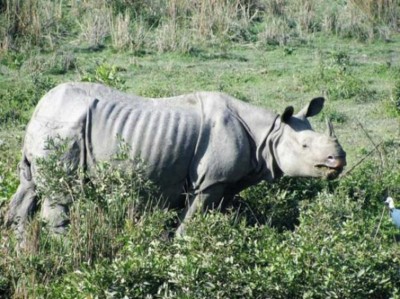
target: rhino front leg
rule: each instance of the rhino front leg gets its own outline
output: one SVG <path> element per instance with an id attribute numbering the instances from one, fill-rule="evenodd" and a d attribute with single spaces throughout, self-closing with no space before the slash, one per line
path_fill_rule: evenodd
<path id="1" fill-rule="evenodd" d="M 7 214 L 6 221 L 7 226 L 11 226 L 15 233 L 18 239 L 23 240 L 25 232 L 25 226 L 30 217 L 33 215 L 37 208 L 37 196 L 35 190 L 35 185 L 32 179 L 31 170 L 28 162 L 25 158 L 19 165 L 19 171 L 20 183 L 15 194 L 13 196 L 10 202 Z"/>
<path id="2" fill-rule="evenodd" d="M 225 186 L 221 184 L 217 184 L 219 185 L 214 185 L 208 188 L 202 192 L 194 196 L 189 200 L 185 209 L 181 217 L 182 221 L 178 228 L 176 232 L 176 236 L 183 236 L 186 230 L 186 226 L 195 213 L 199 211 L 205 212 L 210 209 L 213 209 L 219 206 L 220 201 L 222 196 L 224 192 Z"/>

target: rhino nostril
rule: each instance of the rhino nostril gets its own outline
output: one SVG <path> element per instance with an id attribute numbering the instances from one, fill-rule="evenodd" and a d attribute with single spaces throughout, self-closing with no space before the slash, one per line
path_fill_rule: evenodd
<path id="1" fill-rule="evenodd" d="M 346 165 L 346 161 L 345 156 L 339 156 L 329 155 L 327 159 L 327 165 L 334 168 L 342 168 Z"/>

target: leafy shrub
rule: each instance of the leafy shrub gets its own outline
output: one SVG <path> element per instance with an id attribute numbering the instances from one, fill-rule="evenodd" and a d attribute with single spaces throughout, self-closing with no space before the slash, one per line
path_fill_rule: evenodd
<path id="1" fill-rule="evenodd" d="M 240 222 L 235 225 L 235 214 L 225 215 L 217 213 L 196 217 L 189 228 L 187 236 L 169 243 L 160 239 L 162 224 L 157 220 L 165 220 L 165 216 L 153 218 L 143 223 L 142 232 L 135 230 L 130 239 L 110 266 L 100 265 L 64 276 L 63 280 L 52 285 L 50 295 L 62 298 L 79 297 L 79 295 L 104 297 L 108 296 L 138 298 L 149 296 L 159 296 L 165 298 L 203 298 L 207 297 L 230 298 L 248 297 L 263 298 L 324 298 L 328 297 L 351 298 L 384 298 L 398 295 L 399 267 L 398 248 L 385 241 L 379 241 L 371 236 L 374 227 L 369 219 L 361 217 L 357 203 L 323 194 L 319 196 L 317 203 L 304 206 L 299 228 L 294 232 L 278 233 L 267 226 L 256 227 Z"/>
<path id="2" fill-rule="evenodd" d="M 64 193 L 73 194 L 74 200 L 71 205 L 71 223 L 69 233 L 61 239 L 48 234 L 37 220 L 31 224 L 26 247 L 17 254 L 14 241 L 7 233 L 3 234 L 0 249 L 0 288 L 3 293 L 12 296 L 59 298 L 114 297 L 142 298 L 149 297 L 177 298 L 386 298 L 399 296 L 399 248 L 391 238 L 393 227 L 386 217 L 379 226 L 380 211 L 383 206 L 379 199 L 386 188 L 398 194 L 399 178 L 398 164 L 387 168 L 372 159 L 337 182 L 285 179 L 276 184 L 255 186 L 242 194 L 247 208 L 251 209 L 258 221 L 252 220 L 246 210 L 231 210 L 226 213 L 211 212 L 206 215 L 198 215 L 190 222 L 185 237 L 170 239 L 165 238 L 173 227 L 165 224 L 175 220 L 175 213 L 156 209 L 140 208 L 139 215 L 135 212 L 138 202 L 149 202 L 137 189 L 153 190 L 144 183 L 140 172 L 127 173 L 108 164 L 100 164 L 91 175 L 91 183 L 82 189 L 79 176 L 65 176 L 71 169 L 59 159 L 68 148 L 68 144 L 49 143 L 49 147 L 56 151 L 40 166 L 46 170 L 46 184 L 42 184 L 41 193 L 45 196 Z M 120 158 L 124 159 L 126 147 L 122 144 Z"/>
<path id="3" fill-rule="evenodd" d="M 299 293 L 306 297 L 320 298 L 329 297 L 354 298 L 382 298 L 389 297 L 399 291 L 396 286 L 400 278 L 397 272 L 399 261 L 396 255 L 397 249 L 382 240 L 377 241 L 374 237 L 377 216 L 366 217 L 362 212 L 362 206 L 346 198 L 322 195 L 316 203 L 308 208 L 304 207 L 300 219 L 300 225 L 296 235 L 292 234 L 291 242 L 295 247 L 288 248 L 292 263 L 287 264 L 285 283 L 289 283 L 287 289 L 294 292 L 287 297 L 295 296 Z M 379 251 L 383 247 L 388 250 Z"/>
<path id="4" fill-rule="evenodd" d="M 13 237 L 7 240 L 9 246 L 1 249 L 0 254 L 1 258 L 0 269 L 8 269 L 0 279 L 4 292 L 12 293 L 17 297 L 27 293 L 31 297 L 39 297 L 48 292 L 48 285 L 58 280 L 67 273 L 72 273 L 83 265 L 90 267 L 98 263 L 108 265 L 115 257 L 125 243 L 127 238 L 125 231 L 135 223 L 141 222 L 138 215 L 149 213 L 158 198 L 151 196 L 156 194 L 152 185 L 145 178 L 138 163 L 116 160 L 117 164 L 103 163 L 98 164 L 90 173 L 90 182 L 84 189 L 81 182 L 88 179 L 73 165 L 69 164 L 63 157 L 69 153 L 69 140 L 49 140 L 47 147 L 51 154 L 45 159 L 39 159 L 38 164 L 41 170 L 41 175 L 37 180 L 37 192 L 40 197 L 64 202 L 69 205 L 70 228 L 67 235 L 61 238 L 48 232 L 45 225 L 35 218 L 28 227 L 27 237 L 24 247 L 18 253 Z M 11 264 L 4 259 L 2 255 L 13 256 L 15 260 Z M 127 168 L 126 163 L 138 166 Z M 125 155 L 121 153 L 117 159 Z M 121 152 L 125 151 L 122 145 Z"/>
<path id="5" fill-rule="evenodd" d="M 299 202 L 306 199 L 309 200 L 313 198 L 326 186 L 327 182 L 307 179 L 296 179 L 285 177 L 278 182 L 272 184 L 263 182 L 242 192 L 243 200 L 243 212 L 249 223 L 267 224 L 278 229 L 280 231 L 288 229 L 292 230 L 299 224 L 298 219 L 300 214 L 299 207 Z"/>
<path id="6" fill-rule="evenodd" d="M 26 61 L 26 54 L 24 53 L 19 52 L 15 51 L 9 51 L 3 55 L 2 54 L 1 63 L 2 64 L 12 69 L 19 69 L 22 65 L 24 61 L 25 59 Z"/>
<path id="7" fill-rule="evenodd" d="M 349 174 L 344 176 L 340 182 L 338 188 L 340 195 L 352 198 L 354 200 L 358 201 L 368 210 L 375 210 L 382 206 L 382 203 L 386 196 L 400 193 L 400 174 L 398 170 L 400 163 L 399 159 L 395 157 L 398 154 L 395 148 L 398 144 L 389 142 L 378 148 L 381 154 L 379 158 L 370 159 L 363 163 L 357 168 Z"/>
<path id="8" fill-rule="evenodd" d="M 96 82 L 104 84 L 109 86 L 114 87 L 120 90 L 124 90 L 125 80 L 118 74 L 122 69 L 114 65 L 112 66 L 105 63 L 98 65 L 94 72 L 88 72 L 82 77 L 82 81 L 87 82 Z"/>

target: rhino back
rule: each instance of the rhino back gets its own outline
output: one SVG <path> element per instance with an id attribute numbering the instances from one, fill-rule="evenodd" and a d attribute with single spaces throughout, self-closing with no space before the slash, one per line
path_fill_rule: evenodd
<path id="1" fill-rule="evenodd" d="M 117 154 L 120 146 L 126 144 L 131 158 L 139 158 L 144 161 L 149 177 L 162 186 L 175 185 L 182 185 L 186 179 L 193 156 L 195 151 L 201 125 L 201 118 L 196 107 L 182 107 L 170 106 L 167 101 L 159 100 L 150 100 L 142 102 L 131 103 L 99 100 L 93 103 L 90 108 L 87 123 L 87 135 L 88 163 L 92 164 L 97 161 L 108 160 Z"/>

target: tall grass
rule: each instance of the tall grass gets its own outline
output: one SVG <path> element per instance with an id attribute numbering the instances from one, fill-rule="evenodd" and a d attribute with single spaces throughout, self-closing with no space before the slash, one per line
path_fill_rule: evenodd
<path id="1" fill-rule="evenodd" d="M 64 16 L 63 1 L 58 0 L 56 1 L 29 0 L 25 1 L 19 0 L 5 0 L 5 7 L 1 15 L 1 23 L 0 36 L 1 48 L 4 50 L 12 49 L 22 45 L 25 47 L 35 45 L 52 49 L 55 43 L 67 33 L 66 22 Z"/>
<path id="2" fill-rule="evenodd" d="M 158 0 L 146 1 L 121 0 L 113 1 L 100 1 L 88 0 L 84 1 L 16 0 L 5 0 L 3 9 L 0 13 L 1 28 L 0 33 L 1 48 L 4 50 L 35 45 L 51 50 L 66 41 L 78 41 L 79 45 L 94 49 L 100 48 L 110 40 L 113 47 L 119 50 L 145 48 L 161 51 L 186 51 L 204 45 L 220 44 L 229 41 L 243 42 L 256 41 L 263 43 L 284 44 L 294 40 L 309 38 L 315 31 L 366 40 L 378 38 L 389 39 L 392 32 L 397 31 L 399 24 L 399 4 L 394 0 L 343 1 L 289 0 L 277 0 L 269 1 L 263 0 L 185 1 L 181 0 L 165 1 Z"/>
<path id="3" fill-rule="evenodd" d="M 70 38 L 82 42 L 90 48 L 97 49 L 103 45 L 105 38 L 111 37 L 113 46 L 118 49 L 133 47 L 138 44 L 134 37 L 141 37 L 136 31 L 147 30 L 145 46 L 163 51 L 172 50 L 184 50 L 188 48 L 187 44 L 199 41 L 204 42 L 210 39 L 232 39 L 250 25 L 252 19 L 257 13 L 252 1 L 237 0 L 233 1 L 184 1 L 180 0 L 168 1 L 94 1 L 90 0 L 80 2 L 72 1 L 69 5 L 62 1 L 36 0 L 23 1 L 13 0 L 7 0 L 5 9 L 1 16 L 3 30 L 0 34 L 3 49 L 7 50 L 17 46 L 31 44 L 43 46 L 53 45 L 65 34 Z"/>
<path id="4" fill-rule="evenodd" d="M 253 19 L 258 16 L 259 11 L 253 8 L 252 1 L 234 0 L 236 1 L 216 1 L 212 0 L 202 1 L 188 1 L 176 0 L 167 2 L 164 12 L 159 15 L 153 41 L 150 47 L 154 47 L 160 51 L 170 51 L 172 50 L 187 51 L 196 46 L 214 44 L 229 40 L 244 40 L 246 33 L 252 25 Z"/>
<path id="5" fill-rule="evenodd" d="M 80 28 L 80 33 L 78 38 L 80 42 L 87 46 L 88 48 L 93 50 L 97 50 L 104 46 L 105 39 L 110 36 L 111 26 L 110 22 L 111 20 L 111 14 L 110 10 L 106 7 L 102 7 L 100 8 L 91 8 L 85 15 L 78 23 Z"/>
<path id="6" fill-rule="evenodd" d="M 311 34 L 322 32 L 326 34 L 334 34 L 342 37 L 355 38 L 362 41 L 366 41 L 376 39 L 390 39 L 391 34 L 399 28 L 400 7 L 397 1 L 385 0 L 374 0 L 362 1 L 354 0 L 345 2 L 333 1 L 319 1 L 313 0 L 289 1 L 282 1 L 274 0 L 267 8 L 266 14 L 265 30 L 261 31 L 260 40 L 271 44 L 277 44 L 288 43 L 294 39 L 301 40 L 309 38 Z"/>
<path id="7" fill-rule="evenodd" d="M 393 26 L 396 29 L 399 24 L 399 5 L 398 1 L 392 0 L 351 0 L 350 2 L 364 12 L 368 17 L 371 20 L 375 23 L 385 24 L 389 26 Z"/>
<path id="8" fill-rule="evenodd" d="M 116 16 L 112 22 L 112 26 L 111 33 L 113 47 L 116 49 L 121 50 L 128 48 L 133 44 L 133 38 L 132 33 L 130 29 L 131 17 L 129 13 L 125 12 L 124 14 L 120 13 Z"/>

